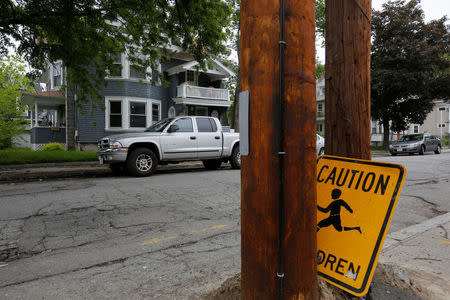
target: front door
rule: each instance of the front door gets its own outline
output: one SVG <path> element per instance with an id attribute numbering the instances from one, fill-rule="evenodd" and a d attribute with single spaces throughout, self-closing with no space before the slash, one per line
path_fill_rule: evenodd
<path id="1" fill-rule="evenodd" d="M 179 119 L 172 123 L 172 125 L 176 125 L 180 128 L 175 132 L 168 133 L 168 132 L 163 133 L 161 137 L 161 146 L 163 154 L 164 159 L 172 160 L 193 159 L 197 159 L 197 139 L 194 133 L 192 119 L 193 118 L 188 117 Z"/>

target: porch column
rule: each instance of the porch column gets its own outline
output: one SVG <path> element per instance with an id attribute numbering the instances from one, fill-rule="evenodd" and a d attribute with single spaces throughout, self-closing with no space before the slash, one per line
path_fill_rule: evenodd
<path id="1" fill-rule="evenodd" d="M 35 114 L 35 118 L 34 122 L 35 120 L 35 126 L 33 127 L 38 127 L 38 107 L 37 102 L 33 103 L 36 105 L 34 105 L 35 109 L 34 110 Z"/>

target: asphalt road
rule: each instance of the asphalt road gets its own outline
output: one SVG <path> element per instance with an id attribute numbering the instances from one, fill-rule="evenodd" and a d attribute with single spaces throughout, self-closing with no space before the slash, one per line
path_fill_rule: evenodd
<path id="1" fill-rule="evenodd" d="M 158 173 L 154 176 L 146 178 L 116 177 L 62 180 L 0 185 L 0 299 L 68 298 L 73 299 L 195 299 L 206 292 L 219 286 L 222 282 L 240 271 L 240 171 L 228 169 L 213 171 L 194 169 Z M 450 211 L 448 196 L 450 192 L 450 152 L 439 155 L 382 157 L 375 160 L 404 164 L 408 171 L 404 187 L 390 229 L 393 232 Z"/>

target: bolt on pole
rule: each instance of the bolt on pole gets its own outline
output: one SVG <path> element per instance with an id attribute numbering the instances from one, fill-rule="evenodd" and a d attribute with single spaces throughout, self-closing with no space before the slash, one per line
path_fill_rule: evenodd
<path id="1" fill-rule="evenodd" d="M 282 9 L 282 1 L 269 1 L 263 4 L 256 0 L 242 0 L 241 5 L 241 30 L 240 53 L 241 89 L 249 92 L 249 153 L 241 157 L 241 175 L 242 299 L 317 299 L 316 222 L 316 121 L 315 74 L 315 2 L 303 0 L 285 0 L 285 21 L 280 23 L 280 13 Z M 285 59 L 280 77 L 280 63 L 282 54 Z M 284 41 L 281 40 L 280 30 L 284 22 Z"/>

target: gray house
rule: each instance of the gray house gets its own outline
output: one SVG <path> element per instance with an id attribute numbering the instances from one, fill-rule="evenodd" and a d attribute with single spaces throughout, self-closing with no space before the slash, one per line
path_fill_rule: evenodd
<path id="1" fill-rule="evenodd" d="M 158 71 L 163 73 L 165 79 L 170 83 L 167 88 L 157 80 L 152 84 L 151 79 L 136 70 L 123 53 L 117 61 L 117 65 L 121 65 L 121 71 L 113 74 L 107 78 L 108 84 L 100 92 L 103 97 L 105 109 L 97 109 L 91 114 L 89 104 L 82 104 L 83 110 L 76 109 L 75 118 L 75 140 L 80 150 L 95 150 L 98 139 L 104 136 L 118 133 L 143 131 L 153 123 L 164 118 L 182 115 L 190 115 L 213 116 L 219 118 L 222 122 L 226 122 L 226 113 L 231 104 L 229 92 L 223 85 L 233 73 L 218 60 L 213 59 L 206 70 L 197 71 L 198 64 L 189 53 L 183 52 L 179 49 L 175 49 L 170 60 L 161 63 Z M 65 123 L 67 112 L 65 98 L 65 91 L 60 89 L 65 80 L 64 71 L 60 62 L 56 62 L 48 69 L 47 86 L 46 91 L 25 95 L 24 100 L 32 110 L 31 117 L 30 139 L 32 149 L 38 149 L 48 142 L 59 142 L 65 144 L 67 139 L 65 128 Z M 42 119 L 42 115 L 51 116 L 51 121 Z"/>

